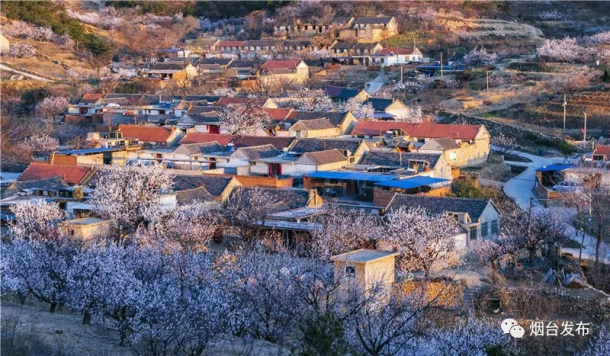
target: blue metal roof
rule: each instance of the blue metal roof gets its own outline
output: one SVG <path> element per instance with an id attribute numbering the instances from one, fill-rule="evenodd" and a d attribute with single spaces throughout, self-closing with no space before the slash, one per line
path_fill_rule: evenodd
<path id="1" fill-rule="evenodd" d="M 108 148 L 95 148 L 89 149 L 71 150 L 61 151 L 58 153 L 63 154 L 73 154 L 77 155 L 88 154 L 93 154 L 109 152 L 120 151 L 125 149 L 122 147 L 110 147 Z"/>
<path id="2" fill-rule="evenodd" d="M 571 166 L 567 164 L 556 164 L 552 165 L 549 165 L 541 167 L 535 170 L 538 172 L 557 171 L 561 171 L 570 168 Z"/>
<path id="3" fill-rule="evenodd" d="M 380 186 L 396 188 L 403 189 L 408 189 L 426 186 L 438 183 L 444 182 L 448 182 L 450 180 L 445 179 L 429 177 L 421 176 L 410 178 L 393 180 L 377 183 L 374 185 Z"/>
<path id="4" fill-rule="evenodd" d="M 342 171 L 318 171 L 306 175 L 306 177 L 313 178 L 326 179 L 349 180 L 381 182 L 395 179 L 399 177 L 398 175 L 394 175 L 373 173 L 358 172 Z"/>

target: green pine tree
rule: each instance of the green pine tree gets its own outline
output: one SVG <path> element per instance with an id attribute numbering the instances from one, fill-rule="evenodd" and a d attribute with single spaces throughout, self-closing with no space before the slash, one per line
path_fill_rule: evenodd
<path id="1" fill-rule="evenodd" d="M 303 342 L 302 349 L 298 354 L 302 356 L 341 356 L 346 354 L 348 350 L 347 343 L 345 339 L 343 324 L 341 320 L 336 317 L 331 311 L 313 318 L 307 319 L 303 325 L 299 326 L 299 328 L 303 334 Z"/>
<path id="2" fill-rule="evenodd" d="M 610 73 L 608 69 L 609 68 L 605 68 L 604 74 L 603 77 L 603 81 L 606 82 L 610 82 Z"/>

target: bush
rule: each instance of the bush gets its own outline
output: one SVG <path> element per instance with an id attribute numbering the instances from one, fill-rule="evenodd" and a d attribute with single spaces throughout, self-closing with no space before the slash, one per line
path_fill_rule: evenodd
<path id="1" fill-rule="evenodd" d="M 543 146 L 554 148 L 560 150 L 564 154 L 568 155 L 574 153 L 574 148 L 568 143 L 562 139 L 551 139 L 531 132 L 526 134 L 526 139 L 529 140 L 538 145 Z"/>

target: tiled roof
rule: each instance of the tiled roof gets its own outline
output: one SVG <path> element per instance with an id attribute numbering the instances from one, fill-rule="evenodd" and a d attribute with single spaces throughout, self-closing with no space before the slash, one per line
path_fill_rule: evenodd
<path id="1" fill-rule="evenodd" d="M 606 156 L 610 157 L 610 146 L 607 146 L 599 145 L 595 148 L 594 153 L 594 154 L 601 155 L 606 155 Z"/>
<path id="2" fill-rule="evenodd" d="M 223 97 L 216 102 L 216 106 L 238 105 L 243 104 L 251 105 L 257 107 L 264 105 L 267 99 L 263 98 L 254 98 L 232 97 Z"/>
<path id="3" fill-rule="evenodd" d="M 370 103 L 375 110 L 376 111 L 383 111 L 394 102 L 393 101 L 392 99 L 391 99 L 369 98 L 362 104 L 366 105 Z"/>
<path id="4" fill-rule="evenodd" d="M 197 188 L 189 189 L 175 192 L 178 205 L 183 205 L 190 204 L 196 202 L 209 202 L 214 201 L 214 197 L 203 187 L 199 187 Z"/>
<path id="5" fill-rule="evenodd" d="M 327 86 L 325 89 L 325 94 L 331 98 L 333 98 L 340 94 L 342 90 L 346 89 L 345 87 L 333 86 Z"/>
<path id="6" fill-rule="evenodd" d="M 264 158 L 274 157 L 280 155 L 281 151 L 277 150 L 273 145 L 267 143 L 267 145 L 248 147 L 243 147 L 238 149 L 238 151 L 242 152 L 248 159 L 252 160 Z"/>
<path id="7" fill-rule="evenodd" d="M 247 197 L 256 191 L 259 190 L 268 197 L 270 202 L 274 203 L 274 207 L 270 213 L 299 208 L 307 206 L 309 199 L 308 191 L 304 189 L 294 188 L 278 188 L 280 189 L 272 188 L 248 187 L 240 187 L 233 192 L 235 193 L 243 194 Z"/>
<path id="8" fill-rule="evenodd" d="M 199 59 L 198 64 L 202 64 L 206 65 L 211 64 L 217 64 L 223 66 L 225 66 L 229 64 L 232 60 L 231 58 L 220 58 L 215 57 L 211 58 L 203 58 Z"/>
<path id="9" fill-rule="evenodd" d="M 421 150 L 428 150 L 443 151 L 453 149 L 459 149 L 460 147 L 455 141 L 454 139 L 448 138 L 439 138 L 437 139 L 433 139 L 427 142 L 418 149 Z"/>
<path id="10" fill-rule="evenodd" d="M 363 165 L 394 167 L 407 167 L 409 162 L 413 160 L 429 162 L 431 169 L 435 166 L 441 155 L 441 154 L 408 153 L 400 153 L 376 151 L 371 151 L 366 154 L 361 163 Z"/>
<path id="11" fill-rule="evenodd" d="M 185 57 L 187 58 L 181 57 L 175 57 L 173 58 L 166 58 L 164 62 L 165 63 L 184 63 L 184 62 L 193 64 L 200 59 L 197 57 Z"/>
<path id="12" fill-rule="evenodd" d="M 174 152 L 177 150 L 187 150 L 191 154 L 203 154 L 215 152 L 219 152 L 224 150 L 224 147 L 216 142 L 207 142 L 203 143 L 182 144 L 176 148 Z"/>
<path id="13" fill-rule="evenodd" d="M 256 112 L 256 111 L 267 114 L 271 120 L 277 120 L 277 121 L 286 119 L 292 113 L 293 109 L 291 108 L 252 108 L 247 111 L 251 111 Z"/>
<path id="14" fill-rule="evenodd" d="M 360 92 L 360 90 L 356 89 L 350 89 L 346 88 L 340 92 L 336 97 L 338 99 L 348 100 L 352 98 L 357 96 Z"/>
<path id="15" fill-rule="evenodd" d="M 404 55 L 408 55 L 413 53 L 413 49 L 396 47 L 390 47 L 382 49 L 376 53 L 379 55 L 389 55 L 393 53 L 396 54 Z"/>
<path id="16" fill-rule="evenodd" d="M 291 145 L 295 138 L 291 137 L 285 137 L 263 136 L 241 136 L 235 140 L 234 144 L 236 148 L 258 146 L 272 144 L 276 149 L 280 150 Z"/>
<path id="17" fill-rule="evenodd" d="M 221 195 L 233 178 L 233 177 L 218 176 L 208 175 L 203 175 L 203 185 L 205 188 L 212 196 L 217 197 Z"/>
<path id="18" fill-rule="evenodd" d="M 216 48 L 223 47 L 240 47 L 244 46 L 247 42 L 248 41 L 220 41 L 216 46 Z"/>
<path id="19" fill-rule="evenodd" d="M 233 138 L 231 135 L 221 134 L 216 134 L 198 133 L 194 132 L 192 133 L 188 133 L 180 142 L 180 144 L 204 143 L 211 142 L 216 142 L 221 145 L 225 146 L 233 140 Z"/>
<path id="20" fill-rule="evenodd" d="M 258 60 L 235 60 L 229 64 L 229 68 L 255 68 L 260 67 L 260 65 L 265 62 L 264 61 Z"/>
<path id="21" fill-rule="evenodd" d="M 28 181 L 52 178 L 58 176 L 64 179 L 69 184 L 75 185 L 78 184 L 84 184 L 91 176 L 94 170 L 91 168 L 79 166 L 72 166 L 52 165 L 44 163 L 33 162 L 26 169 L 17 179 L 19 181 Z"/>
<path id="22" fill-rule="evenodd" d="M 288 129 L 291 131 L 300 130 L 319 130 L 335 128 L 337 126 L 332 124 L 329 120 L 325 118 L 320 118 L 322 119 L 300 120 Z"/>
<path id="23" fill-rule="evenodd" d="M 351 155 L 354 154 L 360 145 L 362 141 L 358 140 L 330 139 L 306 138 L 302 139 L 298 139 L 294 145 L 290 149 L 291 152 L 300 153 L 312 152 L 337 149 L 341 152 L 349 151 Z"/>
<path id="24" fill-rule="evenodd" d="M 325 112 L 323 111 L 317 112 L 294 111 L 290 114 L 289 119 L 292 122 L 296 122 L 300 120 L 308 120 L 324 118 L 328 119 L 333 125 L 338 126 L 343 120 L 347 114 L 347 112 L 337 112 L 339 111 Z"/>
<path id="25" fill-rule="evenodd" d="M 192 189 L 204 186 L 204 182 L 205 176 L 181 175 L 176 175 L 173 179 L 173 191 L 180 191 Z"/>
<path id="26" fill-rule="evenodd" d="M 95 103 L 95 102 L 105 96 L 104 95 L 104 94 L 99 93 L 97 94 L 85 94 L 81 100 L 80 101 L 80 102 L 87 103 Z"/>
<path id="27" fill-rule="evenodd" d="M 185 69 L 186 65 L 182 62 L 172 62 L 168 63 L 164 62 L 162 63 L 157 63 L 152 66 L 149 70 L 150 71 L 180 71 Z"/>
<path id="28" fill-rule="evenodd" d="M 461 198 L 439 197 L 434 197 L 413 195 L 397 194 L 395 196 L 388 206 L 387 210 L 390 211 L 403 207 L 407 208 L 412 207 L 420 207 L 436 214 L 443 214 L 447 212 L 464 213 L 468 213 L 472 220 L 473 221 L 478 221 L 484 210 L 491 200 L 487 199 L 469 199 Z"/>
<path id="29" fill-rule="evenodd" d="M 11 183 L 2 193 L 2 198 L 6 198 L 14 195 L 24 190 L 24 189 L 41 188 L 53 190 L 58 190 L 64 188 L 69 187 L 69 185 L 63 178 L 58 176 L 53 176 L 55 177 L 35 180 L 21 181 L 16 181 Z"/>
<path id="30" fill-rule="evenodd" d="M 171 134 L 171 130 L 167 128 L 161 127 L 156 127 L 136 125 L 120 125 L 117 131 L 122 133 L 124 138 L 135 139 L 137 138 L 139 141 L 146 142 L 152 142 L 161 143 L 167 141 Z"/>
<path id="31" fill-rule="evenodd" d="M 263 69 L 295 69 L 299 63 L 299 61 L 287 60 L 269 60 L 262 64 L 260 68 Z"/>
<path id="32" fill-rule="evenodd" d="M 386 24 L 390 22 L 392 18 L 393 17 L 359 17 L 354 23 L 355 25 L 364 24 Z"/>
<path id="33" fill-rule="evenodd" d="M 355 135 L 376 135 L 383 136 L 387 131 L 398 130 L 402 130 L 408 136 L 420 138 L 447 138 L 469 140 L 474 140 L 482 125 L 457 125 L 435 124 L 427 124 L 423 123 L 419 124 L 408 123 L 392 121 L 360 121 L 351 133 Z"/>
<path id="34" fill-rule="evenodd" d="M 309 152 L 302 155 L 306 156 L 313 160 L 316 165 L 321 165 L 340 162 L 346 162 L 346 157 L 337 150 L 333 148 L 333 150 L 320 151 L 314 152 Z"/>

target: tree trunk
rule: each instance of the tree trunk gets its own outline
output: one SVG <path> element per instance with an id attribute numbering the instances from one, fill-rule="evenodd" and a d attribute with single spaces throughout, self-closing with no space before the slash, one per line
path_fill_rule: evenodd
<path id="1" fill-rule="evenodd" d="M 84 316 L 83 317 L 83 325 L 90 325 L 91 323 L 91 314 L 89 312 L 85 312 Z"/>
<path id="2" fill-rule="evenodd" d="M 603 221 L 601 218 L 598 224 L 598 232 L 596 242 L 595 264 L 596 271 L 599 267 L 599 263 L 600 255 L 601 244 L 603 237 Z"/>
<path id="3" fill-rule="evenodd" d="M 50 313 L 55 313 L 57 307 L 57 303 L 56 302 L 52 302 L 50 305 Z"/>

